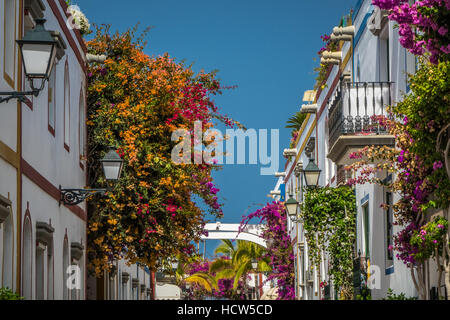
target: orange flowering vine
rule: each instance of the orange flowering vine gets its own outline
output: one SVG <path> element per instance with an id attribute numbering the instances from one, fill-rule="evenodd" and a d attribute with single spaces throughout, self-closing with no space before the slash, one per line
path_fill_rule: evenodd
<path id="1" fill-rule="evenodd" d="M 200 240 L 205 221 L 205 212 L 194 199 L 202 199 L 211 215 L 220 218 L 223 214 L 217 195 L 219 189 L 214 186 L 211 171 L 220 168 L 216 165 L 202 164 L 174 164 L 171 159 L 171 152 L 176 143 L 171 140 L 172 131 L 181 128 L 192 130 L 195 120 L 203 123 L 203 133 L 212 126 L 212 121 L 217 119 L 232 127 L 236 123 L 219 113 L 211 97 L 221 93 L 221 87 L 214 73 L 201 73 L 197 75 L 189 67 L 177 62 L 167 54 L 156 57 L 146 55 L 143 51 L 145 44 L 141 37 L 135 38 L 135 29 L 122 33 L 110 34 L 108 26 L 97 28 L 95 37 L 87 43 L 89 53 L 107 55 L 105 63 L 90 64 L 88 73 L 88 108 L 89 176 L 91 185 L 105 185 L 98 159 L 102 158 L 108 146 L 115 146 L 119 155 L 125 162 L 121 178 L 105 196 L 92 199 L 89 203 L 89 259 L 92 269 L 98 274 L 109 267 L 111 262 L 119 258 L 127 258 L 131 263 L 140 262 L 154 271 L 169 259 L 187 257 L 194 252 L 193 243 Z"/>

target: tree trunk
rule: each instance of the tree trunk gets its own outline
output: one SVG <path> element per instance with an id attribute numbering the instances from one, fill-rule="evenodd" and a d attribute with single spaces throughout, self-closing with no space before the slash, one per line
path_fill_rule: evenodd
<path id="1" fill-rule="evenodd" d="M 438 289 L 437 287 L 438 293 L 438 297 L 440 297 L 442 296 L 441 287 L 441 283 L 443 271 L 445 270 L 444 267 L 441 262 L 438 248 L 436 248 L 435 252 L 436 260 L 438 268 Z M 443 251 L 444 256 L 445 255 L 445 251 Z M 444 258 L 444 264 L 445 262 L 445 256 Z"/>
<path id="2" fill-rule="evenodd" d="M 415 287 L 418 292 L 419 296 L 419 299 L 424 300 L 426 300 L 426 292 L 423 274 L 423 263 L 420 265 L 415 266 L 417 267 L 411 267 L 411 276 Z M 416 271 L 417 277 L 416 276 L 414 271 Z"/>
<path id="3" fill-rule="evenodd" d="M 445 286 L 447 290 L 447 300 L 450 300 L 450 270 L 450 266 L 447 262 L 447 264 L 445 268 Z"/>

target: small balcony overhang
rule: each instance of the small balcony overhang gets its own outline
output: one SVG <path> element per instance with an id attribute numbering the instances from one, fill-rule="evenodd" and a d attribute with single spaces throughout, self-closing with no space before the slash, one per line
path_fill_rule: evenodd
<path id="1" fill-rule="evenodd" d="M 362 160 L 360 159 L 351 159 L 350 154 L 359 150 L 367 146 L 380 146 L 384 145 L 393 147 L 395 144 L 395 136 L 384 134 L 386 135 L 345 135 L 339 136 L 336 141 L 330 149 L 327 157 L 331 160 L 338 165 L 349 165 L 356 161 Z"/>
<path id="2" fill-rule="evenodd" d="M 389 133 L 385 124 L 379 119 L 390 119 L 391 117 L 386 110 L 386 106 L 392 103 L 393 82 L 359 82 L 353 83 L 342 81 L 334 97 L 330 103 L 329 112 L 329 152 L 327 156 L 330 159 L 337 165 L 347 165 L 362 159 L 351 159 L 350 154 L 359 150 L 367 146 L 395 146 L 395 137 Z"/>

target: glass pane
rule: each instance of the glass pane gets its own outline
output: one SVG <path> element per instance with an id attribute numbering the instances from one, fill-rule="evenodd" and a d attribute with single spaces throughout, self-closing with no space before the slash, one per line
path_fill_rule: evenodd
<path id="1" fill-rule="evenodd" d="M 104 163 L 103 168 L 104 168 L 105 178 L 108 180 L 114 180 L 118 179 L 120 167 L 120 164 L 116 163 Z"/>
<path id="2" fill-rule="evenodd" d="M 22 48 L 23 58 L 27 74 L 45 75 L 47 71 L 48 64 L 51 57 L 51 53 L 52 45 L 30 44 L 24 44 Z"/>
<path id="3" fill-rule="evenodd" d="M 64 90 L 64 143 L 68 146 L 70 146 L 70 138 L 69 140 L 70 134 L 70 86 L 68 69 L 68 65 L 66 64 L 65 70 L 65 74 L 64 85 L 65 86 Z"/>
<path id="4" fill-rule="evenodd" d="M 80 156 L 84 156 L 85 144 L 85 103 L 83 93 L 80 94 L 79 111 L 79 150 Z"/>
<path id="5" fill-rule="evenodd" d="M 48 84 L 48 109 L 49 107 L 48 114 L 48 123 L 51 128 L 55 129 L 55 85 L 56 71 L 54 67 L 53 66 L 50 76 Z"/>
<path id="6" fill-rule="evenodd" d="M 370 256 L 369 245 L 370 238 L 369 235 L 370 230 L 369 219 L 369 212 L 368 205 L 367 205 L 363 207 L 364 217 L 364 224 L 365 252 L 365 256 L 368 257 Z"/>
<path id="7" fill-rule="evenodd" d="M 2 32 L 4 35 L 4 45 L 1 46 L 4 56 L 4 70 L 7 75 L 14 81 L 15 68 L 15 64 L 16 60 L 15 55 L 16 33 L 15 35 L 16 27 L 16 0 L 4 0 L 4 23 L 1 27 L 3 31 Z"/>
<path id="8" fill-rule="evenodd" d="M 44 298 L 44 267 L 44 255 L 45 251 L 38 247 L 37 249 L 36 247 L 36 299 L 39 300 L 43 300 Z"/>

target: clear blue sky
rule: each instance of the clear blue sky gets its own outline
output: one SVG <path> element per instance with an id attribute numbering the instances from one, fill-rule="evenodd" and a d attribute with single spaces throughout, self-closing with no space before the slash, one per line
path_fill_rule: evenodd
<path id="1" fill-rule="evenodd" d="M 318 64 L 317 52 L 322 46 L 321 35 L 330 33 L 340 20 L 356 4 L 356 0 L 341 1 L 331 0 L 186 0 L 73 0 L 73 4 L 79 5 L 91 23 L 112 25 L 112 30 L 124 31 L 139 22 L 142 29 L 148 26 L 154 27 L 148 35 L 146 53 L 150 55 L 159 55 L 167 52 L 179 61 L 184 59 L 187 64 L 194 63 L 193 69 L 209 71 L 218 69 L 222 85 L 238 85 L 237 89 L 225 91 L 223 95 L 214 99 L 222 112 L 243 123 L 247 128 L 262 129 L 280 129 L 279 171 L 283 171 L 285 161 L 281 153 L 289 145 L 290 130 L 284 128 L 288 118 L 299 110 L 304 91 L 313 88 L 315 76 L 313 70 Z M 274 176 L 260 176 L 260 165 L 224 165 L 224 169 L 214 174 L 216 183 L 221 190 L 219 195 L 224 205 L 224 223 L 238 223 L 249 205 L 256 203 L 268 203 L 267 195 L 277 182 Z M 207 244 L 208 253 L 217 245 L 215 241 Z M 254 211 L 257 207 L 253 206 L 246 213 Z"/>

